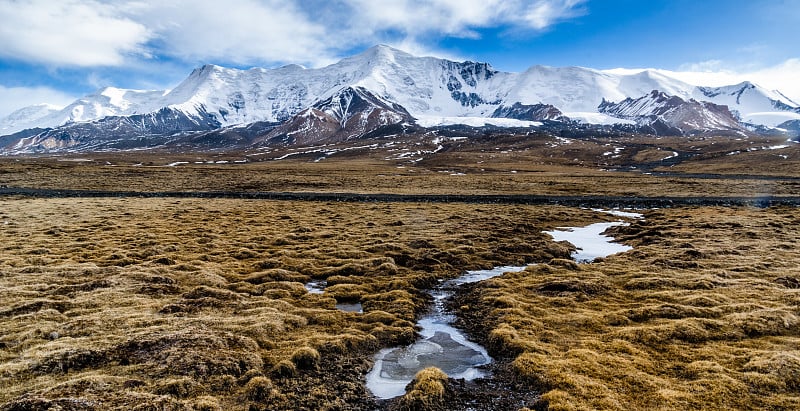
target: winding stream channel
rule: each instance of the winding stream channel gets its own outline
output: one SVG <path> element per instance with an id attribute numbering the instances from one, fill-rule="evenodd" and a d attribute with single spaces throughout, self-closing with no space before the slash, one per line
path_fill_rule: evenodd
<path id="1" fill-rule="evenodd" d="M 485 372 L 480 367 L 489 364 L 492 360 L 485 348 L 471 341 L 459 330 L 451 326 L 456 317 L 446 311 L 444 305 L 445 300 L 453 295 L 459 286 L 492 278 L 507 272 L 519 272 L 524 270 L 527 266 L 504 266 L 486 270 L 470 271 L 458 278 L 443 282 L 429 293 L 434 297 L 434 303 L 430 311 L 418 321 L 420 339 L 408 346 L 383 349 L 376 354 L 374 367 L 366 376 L 366 386 L 377 398 L 388 399 L 403 395 L 406 387 L 420 370 L 432 366 L 436 366 L 452 378 L 470 380 L 486 376 Z M 558 241 L 568 241 L 578 248 L 571 256 L 578 262 L 590 262 L 597 258 L 630 250 L 629 246 L 613 243 L 613 238 L 601 234 L 610 227 L 628 224 L 622 221 L 598 223 L 583 227 L 562 228 L 544 232 Z M 639 214 L 615 211 L 597 210 L 628 218 L 640 218 Z"/>

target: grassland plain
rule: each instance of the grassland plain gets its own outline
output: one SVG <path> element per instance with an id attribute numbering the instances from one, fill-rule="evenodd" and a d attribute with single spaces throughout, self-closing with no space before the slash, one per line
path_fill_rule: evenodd
<path id="1" fill-rule="evenodd" d="M 634 250 L 585 266 L 568 261 L 569 246 L 553 242 L 542 230 L 612 220 L 613 216 L 567 207 L 444 203 L 358 203 L 170 198 L 49 198 L 0 197 L 0 410 L 59 409 L 217 410 L 222 409 L 464 409 L 464 395 L 484 409 L 498 409 L 490 398 L 509 389 L 543 393 L 533 409 L 800 409 L 800 258 L 797 254 L 799 208 L 679 207 L 647 211 L 645 218 L 613 233 Z M 330 192 L 419 194 L 519 194 L 620 196 L 796 196 L 800 191 L 799 146 L 770 150 L 782 141 L 741 141 L 719 138 L 630 140 L 621 151 L 611 139 L 509 138 L 468 139 L 415 163 L 385 160 L 392 153 L 351 150 L 316 163 L 318 153 L 276 161 L 238 163 L 242 153 L 117 153 L 0 158 L 0 185 L 31 188 L 123 191 Z M 415 321 L 429 301 L 424 290 L 465 270 L 534 262 L 540 265 L 465 288 L 452 303 L 464 328 L 491 350 L 499 385 L 463 387 L 432 369 L 420 374 L 403 397 L 387 403 L 372 400 L 362 381 L 377 349 L 412 341 Z M 329 287 L 324 294 L 307 294 L 303 282 L 325 279 Z M 336 302 L 361 302 L 364 314 L 336 311 Z M 619 171 L 628 167 L 670 173 L 663 175 Z M 664 163 L 674 150 L 682 162 Z"/>
<path id="2" fill-rule="evenodd" d="M 635 249 L 585 266 L 562 260 L 530 267 L 525 271 L 506 275 L 471 286 L 454 301 L 453 308 L 460 312 L 461 325 L 489 347 L 491 354 L 511 361 L 514 374 L 534 389 L 543 391 L 541 406 L 553 410 L 800 409 L 800 258 L 795 247 L 800 234 L 800 211 L 796 207 L 764 209 L 734 208 L 676 208 L 650 211 L 632 225 L 613 229 L 617 238 Z"/>
<path id="3" fill-rule="evenodd" d="M 414 337 L 414 320 L 427 303 L 424 291 L 438 280 L 457 276 L 464 270 L 567 258 L 569 247 L 551 242 L 541 229 L 592 221 L 598 217 L 590 211 L 557 207 L 449 204 L 365 204 L 227 200 L 141 199 L 45 199 L 3 198 L 0 205 L 0 409 L 375 409 L 363 382 L 373 353 L 382 347 L 410 342 Z M 327 279 L 328 287 L 324 294 L 308 294 L 302 284 L 313 279 Z M 361 301 L 365 314 L 336 311 L 335 302 Z"/>
<path id="4" fill-rule="evenodd" d="M 664 137 L 620 135 L 568 138 L 540 133 L 509 134 L 494 132 L 454 138 L 412 135 L 397 139 L 361 140 L 317 147 L 274 147 L 263 150 L 212 152 L 177 151 L 164 148 L 138 152 L 65 153 L 23 157 L 0 155 L 0 185 L 44 189 L 157 191 L 306 192 L 340 192 L 418 194 L 510 194 L 628 196 L 792 196 L 800 192 L 800 145 L 783 137 Z"/>
<path id="5" fill-rule="evenodd" d="M 767 176 L 722 175 L 712 179 L 701 174 L 657 176 L 639 173 L 601 170 L 595 167 L 538 165 L 524 157 L 501 155 L 484 163 L 454 158 L 455 154 L 444 153 L 442 158 L 415 165 L 398 165 L 392 162 L 363 159 L 331 159 L 316 163 L 305 159 L 268 162 L 209 164 L 184 164 L 168 166 L 182 160 L 198 160 L 184 156 L 146 154 L 144 162 L 129 159 L 123 154 L 101 154 L 91 159 L 55 157 L 33 158 L 0 158 L 0 181 L 4 186 L 47 189 L 108 190 L 154 192 L 158 191 L 299 192 L 339 192 L 417 194 L 524 194 L 557 195 L 632 196 L 793 196 L 800 192 L 800 176 L 781 166 L 759 168 L 764 170 L 787 171 L 786 175 L 773 177 Z M 705 167 L 682 170 L 688 173 L 705 173 Z"/>

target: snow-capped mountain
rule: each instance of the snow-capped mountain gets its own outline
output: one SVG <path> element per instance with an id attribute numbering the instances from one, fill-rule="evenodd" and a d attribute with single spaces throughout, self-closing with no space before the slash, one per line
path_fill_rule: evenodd
<path id="1" fill-rule="evenodd" d="M 12 114 L 0 123 L 0 134 L 9 134 L 29 128 L 51 128 L 74 122 L 84 122 L 96 120 L 111 116 L 123 116 L 152 113 L 157 111 L 165 106 L 160 103 L 165 91 L 130 90 L 108 87 L 81 98 L 63 108 L 46 105 L 39 105 L 21 109 Z M 38 110 L 30 110 L 37 107 L 43 107 Z M 13 117 L 11 122 L 7 121 Z"/>
<path id="2" fill-rule="evenodd" d="M 618 103 L 603 101 L 598 108 L 600 112 L 614 117 L 636 121 L 637 125 L 651 128 L 653 134 L 680 134 L 728 131 L 741 132 L 746 131 L 726 106 L 690 99 L 686 100 L 677 96 L 671 96 L 661 91 L 654 90 L 650 93 L 637 99 L 627 98 Z"/>
<path id="3" fill-rule="evenodd" d="M 0 120 L 0 134 L 4 134 L 8 132 L 12 133 L 23 130 L 38 127 L 46 126 L 47 122 L 41 120 L 58 112 L 63 108 L 45 103 L 24 107 L 13 112 L 6 117 Z M 60 123 L 56 123 L 51 125 L 56 127 Z"/>
<path id="4" fill-rule="evenodd" d="M 61 110 L 34 108 L 20 110 L 0 122 L 0 136 L 35 127 L 53 129 L 33 136 L 27 131 L 24 139 L 13 145 L 19 149 L 36 146 L 46 147 L 96 139 L 115 139 L 153 137 L 261 122 L 285 124 L 275 132 L 295 136 L 314 125 L 327 129 L 338 123 L 337 139 L 369 134 L 369 128 L 417 121 L 423 125 L 427 119 L 469 119 L 497 117 L 552 120 L 569 118 L 587 123 L 629 123 L 637 121 L 632 116 L 610 109 L 608 104 L 648 96 L 652 90 L 687 101 L 707 102 L 727 106 L 739 120 L 757 125 L 775 126 L 788 120 L 800 119 L 800 106 L 778 92 L 769 91 L 751 83 L 716 88 L 696 87 L 654 70 L 645 70 L 634 74 L 575 67 L 534 66 L 521 73 L 500 72 L 486 63 L 456 62 L 430 57 L 419 57 L 385 46 L 375 46 L 362 53 L 323 68 L 309 69 L 294 65 L 271 69 L 255 68 L 243 70 L 207 65 L 196 69 L 174 89 L 166 91 L 127 90 L 110 87 L 80 99 Z M 349 126 L 332 111 L 331 103 L 344 95 L 352 95 L 382 113 L 362 122 L 366 128 Z M 330 129 L 320 134 L 332 137 Z M 715 119 L 707 118 L 707 124 L 715 124 Z M 358 118 L 370 118 L 366 111 Z"/>
<path id="5" fill-rule="evenodd" d="M 413 119 L 405 109 L 397 104 L 381 99 L 362 87 L 347 87 L 333 96 L 302 111 L 267 134 L 264 140 L 268 142 L 281 142 L 285 144 L 310 144 L 322 142 L 332 142 L 364 137 L 368 134 L 383 127 L 413 122 Z"/>
<path id="6" fill-rule="evenodd" d="M 774 127 L 786 121 L 800 119 L 800 105 L 777 91 L 766 90 L 750 82 L 744 82 L 736 85 L 720 87 L 697 87 L 692 97 L 698 100 L 711 101 L 717 104 L 727 105 L 741 121 L 748 123 Z"/>

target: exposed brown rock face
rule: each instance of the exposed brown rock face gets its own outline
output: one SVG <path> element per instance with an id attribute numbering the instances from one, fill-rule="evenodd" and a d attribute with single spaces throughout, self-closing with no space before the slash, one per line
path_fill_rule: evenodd
<path id="1" fill-rule="evenodd" d="M 651 93 L 636 99 L 628 98 L 618 103 L 610 102 L 605 100 L 597 107 L 600 112 L 614 117 L 636 121 L 639 125 L 652 127 L 655 135 L 673 135 L 694 134 L 720 130 L 735 131 L 746 131 L 726 106 L 692 99 L 685 100 L 677 96 L 671 96 L 654 89 Z"/>
<path id="2" fill-rule="evenodd" d="M 342 90 L 330 98 L 316 104 L 312 107 L 302 111 L 264 137 L 265 142 L 283 141 L 289 144 L 314 144 L 324 142 L 334 142 L 350 140 L 362 137 L 383 127 L 413 122 L 413 118 L 402 106 L 385 100 L 373 94 L 361 87 L 349 87 Z"/>

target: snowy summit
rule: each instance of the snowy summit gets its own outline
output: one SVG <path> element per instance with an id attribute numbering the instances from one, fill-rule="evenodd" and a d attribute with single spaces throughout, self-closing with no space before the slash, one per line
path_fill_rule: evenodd
<path id="1" fill-rule="evenodd" d="M 418 57 L 385 45 L 379 45 L 326 67 L 309 69 L 294 65 L 271 69 L 255 68 L 244 70 L 208 65 L 195 69 L 186 79 L 171 90 L 141 91 L 108 87 L 80 99 L 60 110 L 47 106 L 25 107 L 0 121 L 0 135 L 9 135 L 26 129 L 67 127 L 112 118 L 132 118 L 145 125 L 137 129 L 141 135 L 161 134 L 166 118 L 173 123 L 167 128 L 172 132 L 197 131 L 258 122 L 285 123 L 298 114 L 339 96 L 346 90 L 358 90 L 359 98 L 382 110 L 377 124 L 417 122 L 421 126 L 462 123 L 530 126 L 541 120 L 566 119 L 594 124 L 633 124 L 654 121 L 652 117 L 668 109 L 653 106 L 668 102 L 673 110 L 678 100 L 687 104 L 679 110 L 701 110 L 690 115 L 682 112 L 680 121 L 667 129 L 685 132 L 720 129 L 739 130 L 744 122 L 754 126 L 776 127 L 787 121 L 800 120 L 800 105 L 777 91 L 767 90 L 751 82 L 723 87 L 697 87 L 655 70 L 631 72 L 573 67 L 534 66 L 520 73 L 497 71 L 490 64 L 469 61 L 459 62 L 430 57 Z M 38 140 L 25 133 L 26 141 L 16 145 L 34 144 Z M 339 113 L 336 121 L 351 117 L 352 113 Z M 87 136 L 70 133 L 75 142 Z M 372 111 L 362 113 L 364 123 Z M 661 116 L 656 120 L 668 122 L 669 117 Z M 80 127 L 82 134 L 93 127 Z"/>

